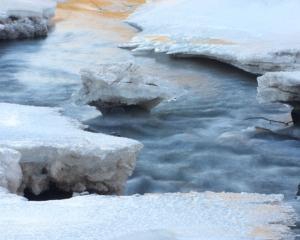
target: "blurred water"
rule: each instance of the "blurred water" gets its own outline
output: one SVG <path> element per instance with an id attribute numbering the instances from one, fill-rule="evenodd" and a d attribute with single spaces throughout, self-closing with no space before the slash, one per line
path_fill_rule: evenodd
<path id="1" fill-rule="evenodd" d="M 91 131 L 108 133 L 140 140 L 145 146 L 139 157 L 136 169 L 126 188 L 126 194 L 151 192 L 204 191 L 221 191 L 271 193 L 284 193 L 289 200 L 293 199 L 299 182 L 300 158 L 300 142 L 290 137 L 278 135 L 268 131 L 253 128 L 257 126 L 274 128 L 283 127 L 256 119 L 246 120 L 251 117 L 264 116 L 275 119 L 288 119 L 290 108 L 283 106 L 264 106 L 257 103 L 256 96 L 256 77 L 237 70 L 228 66 L 205 60 L 191 60 L 175 59 L 160 55 L 148 54 L 134 54 L 116 47 L 118 43 L 126 42 L 134 34 L 134 30 L 123 24 L 119 20 L 96 17 L 92 18 L 94 24 L 89 24 L 91 15 L 79 16 L 87 19 L 78 24 L 78 15 L 72 17 L 68 16 L 59 20 L 52 33 L 45 39 L 6 43 L 0 43 L 0 101 L 45 106 L 61 106 L 70 100 L 72 94 L 80 85 L 79 70 L 103 62 L 111 62 L 135 60 L 144 67 L 145 74 L 155 75 L 170 83 L 176 90 L 176 101 L 165 102 L 157 107 L 151 114 L 136 112 L 125 114 L 117 113 L 88 121 Z"/>

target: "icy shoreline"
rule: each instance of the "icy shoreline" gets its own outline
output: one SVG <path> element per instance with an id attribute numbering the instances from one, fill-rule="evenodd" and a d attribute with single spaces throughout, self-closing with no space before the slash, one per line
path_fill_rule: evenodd
<path id="1" fill-rule="evenodd" d="M 60 190 L 67 192 L 82 192 L 87 191 L 105 194 L 120 194 L 127 179 L 133 172 L 137 155 L 142 146 L 140 143 L 134 140 L 93 133 L 82 130 L 83 126 L 78 122 L 62 116 L 57 109 L 42 107 L 25 106 L 13 104 L 0 103 L 1 110 L 0 117 L 0 147 L 12 149 L 16 151 L 20 154 L 20 159 L 19 163 L 22 169 L 22 183 L 16 190 L 21 194 L 26 190 L 38 195 L 48 190 L 53 184 Z M 4 163 L 11 159 L 10 154 L 2 155 L 0 162 Z M 17 185 L 17 183 L 8 183 L 3 186 L 9 185 Z M 20 178 L 15 176 L 16 182 Z M 11 191 L 15 192 L 16 187 Z M 4 174 L 7 172 L 5 167 Z"/>
<path id="2" fill-rule="evenodd" d="M 276 1 L 268 1 L 257 0 L 249 2 L 245 1 L 238 2 L 227 0 L 221 2 L 216 0 L 211 1 L 193 0 L 176 0 L 172 1 L 151 1 L 142 6 L 128 18 L 127 22 L 141 30 L 129 43 L 119 46 L 137 51 L 151 50 L 181 57 L 202 57 L 212 59 L 229 64 L 248 72 L 255 74 L 262 74 L 283 71 L 292 72 L 300 69 L 300 45 L 298 40 L 300 36 L 300 31 L 292 27 L 299 17 L 300 6 L 299 2 L 294 0 Z M 267 94 L 259 83 L 258 91 Z M 274 97 L 275 91 L 269 96 L 264 96 L 265 100 Z M 294 114 L 299 115 L 299 108 L 295 107 Z M 299 117 L 293 118 L 295 123 L 299 124 Z M 285 76 L 280 81 L 285 85 Z M 279 74 L 275 78 L 279 80 Z M 244 10 L 247 5 L 247 11 Z"/>
<path id="3" fill-rule="evenodd" d="M 47 36 L 51 24 L 51 20 L 53 17 L 55 12 L 56 4 L 57 0 L 44 0 L 46 1 L 38 0 L 2 0 L 0 7 L 0 40 L 7 40 L 20 39 L 42 37 Z"/>

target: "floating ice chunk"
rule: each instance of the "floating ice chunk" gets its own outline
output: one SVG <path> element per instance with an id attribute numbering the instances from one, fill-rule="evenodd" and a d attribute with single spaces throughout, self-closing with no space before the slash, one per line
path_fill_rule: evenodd
<path id="1" fill-rule="evenodd" d="M 15 193 L 16 193 L 22 182 L 22 171 L 19 162 L 21 156 L 20 153 L 14 150 L 9 149 L 5 148 L 0 148 L 0 187 L 2 187 L 7 188 L 10 192 Z"/>
<path id="2" fill-rule="evenodd" d="M 0 40 L 14 39 L 31 38 L 45 36 L 47 35 L 49 28 L 51 19 L 54 15 L 56 6 L 56 0 L 1 0 L 0 9 Z"/>
<path id="3" fill-rule="evenodd" d="M 270 71 L 294 70 L 300 68 L 300 29 L 295 26 L 295 22 L 299 21 L 300 2 L 296 0 L 254 0 L 250 2 L 246 0 L 237 1 L 231 0 L 171 0 L 162 0 L 160 1 L 150 1 L 138 9 L 127 21 L 143 30 L 143 31 L 133 38 L 128 47 L 139 50 L 152 49 L 158 52 L 164 52 L 171 54 L 207 57 L 231 64 L 244 70 L 254 73 L 263 73 Z"/>
<path id="4" fill-rule="evenodd" d="M 288 226 L 295 224 L 295 217 L 293 209 L 284 203 L 281 195 L 239 194 L 223 193 L 186 193 L 164 194 L 150 194 L 142 196 L 128 196 L 120 197 L 88 195 L 75 197 L 68 200 L 39 202 L 28 202 L 21 198 L 11 195 L 0 189 L 0 240 L 13 239 L 23 240 L 40 239 L 46 239 L 50 240 L 59 239 L 69 240 L 78 239 L 125 240 L 235 240 L 257 239 L 264 240 L 294 239 L 292 233 Z"/>
<path id="5" fill-rule="evenodd" d="M 158 79 L 153 76 L 147 76 L 143 75 L 138 66 L 132 63 L 117 63 L 113 64 L 104 64 L 100 65 L 95 69 L 82 70 L 81 74 L 82 80 L 82 87 L 80 91 L 77 95 L 77 99 L 81 102 L 95 106 L 101 110 L 105 110 L 117 107 L 125 107 L 136 106 L 144 109 L 149 110 L 157 105 L 168 96 L 168 92 L 170 92 Z"/>
<path id="6" fill-rule="evenodd" d="M 23 174 L 22 184 L 20 192 L 26 188 L 37 195 L 49 189 L 50 185 L 54 183 L 59 189 L 68 192 L 75 192 L 92 191 L 100 193 L 120 193 L 128 177 L 134 170 L 136 157 L 141 147 L 140 143 L 133 140 L 88 132 L 82 130 L 83 126 L 78 122 L 62 116 L 57 109 L 42 107 L 25 106 L 12 104 L 0 103 L 1 112 L 0 113 L 0 147 L 6 147 L 17 150 L 21 153 L 20 165 L 22 166 Z"/>

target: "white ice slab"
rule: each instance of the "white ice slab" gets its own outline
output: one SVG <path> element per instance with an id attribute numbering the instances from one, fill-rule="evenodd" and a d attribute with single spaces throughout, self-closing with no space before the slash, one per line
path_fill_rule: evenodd
<path id="1" fill-rule="evenodd" d="M 25 106 L 12 104 L 0 103 L 0 147 L 6 147 L 17 150 L 21 153 L 21 158 L 20 162 L 23 172 L 23 184 L 20 191 L 27 187 L 37 194 L 48 189 L 50 182 L 54 182 L 61 190 L 79 192 L 87 190 L 91 190 L 104 193 L 117 193 L 121 191 L 128 177 L 134 169 L 137 154 L 141 148 L 141 144 L 133 140 L 88 132 L 82 130 L 83 126 L 78 122 L 62 116 L 57 109 L 42 107 Z"/>
<path id="2" fill-rule="evenodd" d="M 276 195 L 213 193 L 197 193 L 153 194 L 142 196 L 126 196 L 122 197 L 100 196 L 81 196 L 66 200 L 42 202 L 29 202 L 21 198 L 11 195 L 0 189 L 0 240 L 15 239 L 22 240 L 43 239 L 52 240 L 57 239 L 72 240 L 76 239 L 89 240 L 97 239 L 106 240 L 223 240 L 267 240 L 292 239 L 292 235 L 288 226 L 294 224 L 294 214 L 293 209 L 282 202 L 282 196 Z"/>
<path id="3" fill-rule="evenodd" d="M 300 19 L 300 2 L 296 0 L 254 0 L 250 1 L 244 0 L 237 1 L 233 0 L 160 0 L 158 1 L 151 1 L 138 9 L 127 21 L 139 27 L 144 30 L 134 38 L 128 46 L 141 50 L 153 50 L 170 54 L 192 55 L 211 58 L 228 63 L 252 73 L 264 73 L 268 71 L 298 70 L 300 66 L 300 28 L 296 27 Z"/>

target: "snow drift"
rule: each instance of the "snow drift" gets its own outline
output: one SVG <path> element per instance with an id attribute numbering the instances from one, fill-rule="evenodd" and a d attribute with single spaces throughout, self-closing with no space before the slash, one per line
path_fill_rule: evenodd
<path id="1" fill-rule="evenodd" d="M 30 38 L 46 36 L 49 30 L 51 19 L 54 15 L 57 0 L 1 0 L 0 7 L 0 40 L 17 39 Z"/>
<path id="2" fill-rule="evenodd" d="M 62 191 L 71 192 L 77 192 L 90 191 L 104 194 L 113 193 L 120 193 L 128 177 L 133 171 L 135 167 L 136 156 L 142 145 L 138 142 L 133 140 L 88 132 L 82 130 L 83 126 L 78 122 L 62 116 L 57 109 L 42 107 L 25 106 L 12 104 L 0 103 L 1 112 L 0 113 L 0 147 L 4 147 L 16 150 L 21 154 L 20 159 L 23 174 L 22 183 L 18 190 L 21 194 L 26 189 L 37 195 L 48 190 L 52 183 Z M 10 157 L 11 153 L 5 161 L 15 165 L 17 159 Z M 1 166 L 3 161 L 1 160 L 0 169 L 1 174 Z"/>
<path id="3" fill-rule="evenodd" d="M 21 240 L 42 239 L 63 239 L 67 240 L 80 239 L 123 240 L 205 240 L 236 240 L 255 239 L 266 240 L 293 239 L 293 235 L 288 227 L 294 224 L 294 212 L 290 207 L 283 203 L 281 195 L 238 194 L 222 193 L 186 193 L 164 194 L 150 194 L 142 196 L 137 195 L 120 197 L 87 195 L 75 197 L 68 200 L 40 202 L 29 202 L 15 195 L 8 194 L 5 190 L 0 188 L 0 240 L 17 239 Z"/>

